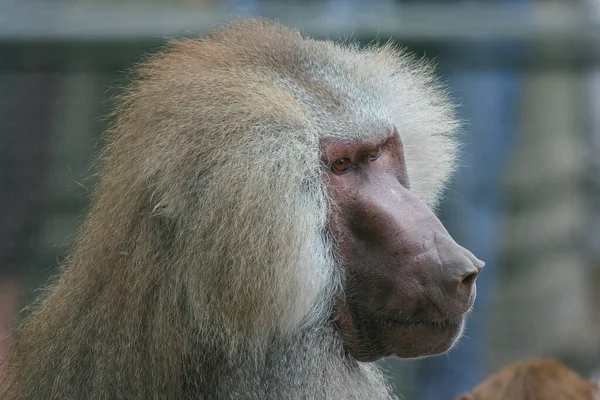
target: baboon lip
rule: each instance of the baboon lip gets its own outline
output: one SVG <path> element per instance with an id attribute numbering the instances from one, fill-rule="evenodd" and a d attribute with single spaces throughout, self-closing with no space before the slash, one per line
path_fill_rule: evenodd
<path id="1" fill-rule="evenodd" d="M 441 318 L 433 318 L 429 319 L 425 318 L 418 318 L 408 317 L 404 318 L 392 317 L 387 317 L 384 322 L 394 327 L 403 327 L 408 328 L 413 327 L 417 328 L 421 327 L 442 328 L 440 329 L 454 327 L 461 324 L 471 311 L 470 306 L 467 311 L 462 313 L 457 316 L 449 316 Z"/>
<path id="2" fill-rule="evenodd" d="M 437 327 L 441 328 L 448 327 L 455 325 L 461 322 L 464 316 L 458 318 L 438 319 L 427 320 L 423 319 L 403 319 L 390 318 L 387 320 L 391 325 L 401 327 Z"/>

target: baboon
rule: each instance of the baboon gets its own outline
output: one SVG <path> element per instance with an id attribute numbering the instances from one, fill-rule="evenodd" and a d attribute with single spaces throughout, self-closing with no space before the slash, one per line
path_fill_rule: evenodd
<path id="1" fill-rule="evenodd" d="M 585 380 L 578 374 L 557 361 L 550 359 L 535 359 L 509 365 L 493 375 L 470 393 L 463 394 L 457 397 L 457 400 L 600 400 L 600 393 L 597 382 L 593 380 Z"/>
<path id="2" fill-rule="evenodd" d="M 456 342 L 475 297 L 475 281 L 484 263 L 453 241 L 432 211 L 455 162 L 459 124 L 450 98 L 434 75 L 434 68 L 390 44 L 366 46 L 315 40 L 265 19 L 234 21 L 197 39 L 177 40 L 138 68 L 138 75 L 120 101 L 102 158 L 104 162 L 93 204 L 62 273 L 20 330 L 9 364 L 2 399 L 389 399 L 394 397 L 373 362 L 385 356 L 421 357 L 445 352 Z"/>

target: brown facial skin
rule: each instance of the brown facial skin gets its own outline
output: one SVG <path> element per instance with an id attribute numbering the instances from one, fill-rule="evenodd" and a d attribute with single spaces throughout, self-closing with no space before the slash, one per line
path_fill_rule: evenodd
<path id="1" fill-rule="evenodd" d="M 596 380 L 584 380 L 580 375 L 554 360 L 542 359 L 515 363 L 508 366 L 493 375 L 470 393 L 461 394 L 455 400 L 590 400 L 600 400 L 600 392 Z"/>
<path id="2" fill-rule="evenodd" d="M 339 302 L 334 312 L 334 318 L 344 338 L 348 350 L 358 361 L 372 361 L 392 355 L 404 358 L 420 357 L 445 352 L 451 347 L 461 333 L 465 316 L 472 306 L 475 298 L 475 281 L 484 264 L 471 253 L 454 242 L 433 212 L 410 191 L 408 174 L 401 141 L 394 127 L 388 139 L 380 143 L 347 143 L 325 142 L 323 160 L 328 166 L 326 176 L 329 193 L 333 203 L 331 229 L 335 242 L 335 248 L 345 272 L 345 296 Z"/>

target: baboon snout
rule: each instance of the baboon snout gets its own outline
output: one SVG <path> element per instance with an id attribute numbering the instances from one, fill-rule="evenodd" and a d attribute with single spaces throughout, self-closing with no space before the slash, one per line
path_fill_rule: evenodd
<path id="1" fill-rule="evenodd" d="M 477 278 L 484 267 L 485 263 L 477 258 L 468 250 L 456 243 L 448 234 L 439 233 L 434 233 L 435 238 L 434 243 L 438 257 L 439 271 L 438 279 L 442 288 L 446 291 L 447 295 L 468 299 L 471 295 Z"/>

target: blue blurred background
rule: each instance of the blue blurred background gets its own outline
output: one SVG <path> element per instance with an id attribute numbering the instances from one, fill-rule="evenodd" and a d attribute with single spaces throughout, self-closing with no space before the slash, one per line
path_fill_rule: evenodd
<path id="1" fill-rule="evenodd" d="M 448 399 L 475 386 L 491 372 L 512 361 L 535 356 L 555 357 L 586 376 L 600 375 L 600 27 L 600 0 L 531 1 L 527 0 L 496 1 L 324 0 L 271 1 L 249 0 L 142 0 L 0 1 L 0 358 L 14 316 L 36 296 L 36 292 L 64 259 L 88 203 L 95 180 L 91 161 L 100 149 L 98 139 L 107 126 L 113 98 L 127 81 L 125 72 L 171 37 L 195 37 L 221 22 L 239 16 L 266 16 L 322 39 L 350 38 L 366 43 L 390 38 L 416 53 L 434 59 L 455 100 L 460 104 L 460 115 L 465 124 L 460 167 L 446 194 L 440 216 L 456 240 L 488 263 L 478 282 L 478 299 L 464 339 L 446 355 L 417 361 L 385 360 L 381 362 L 398 394 L 409 400 Z"/>

